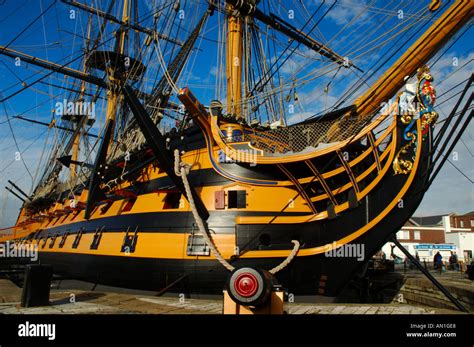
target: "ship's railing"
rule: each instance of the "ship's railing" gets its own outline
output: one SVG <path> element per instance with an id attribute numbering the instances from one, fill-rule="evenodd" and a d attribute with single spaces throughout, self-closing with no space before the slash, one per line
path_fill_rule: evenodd
<path id="1" fill-rule="evenodd" d="M 340 207 L 345 204 L 351 199 L 350 193 L 358 200 L 362 199 L 374 185 L 374 181 L 391 167 L 391 163 L 395 148 L 393 133 L 395 126 L 394 122 L 388 127 L 376 138 L 373 132 L 367 133 L 364 137 L 360 139 L 360 149 L 356 151 L 345 151 L 344 149 L 336 151 L 337 157 L 332 170 L 320 173 L 315 164 L 310 161 L 306 161 L 308 165 L 316 176 L 316 179 L 311 190 L 314 193 L 310 195 L 310 200 L 317 211 L 326 210 L 329 202 L 335 208 Z M 334 170 L 334 166 L 339 166 L 335 169 Z"/>
<path id="2" fill-rule="evenodd" d="M 251 217 L 243 216 L 237 218 L 236 222 L 242 224 L 279 223 L 295 223 L 328 218 L 352 207 L 364 198 L 373 189 L 392 167 L 392 163 L 396 152 L 396 121 L 398 105 L 396 104 L 387 115 L 378 127 L 367 132 L 358 137 L 357 143 L 352 142 L 351 147 L 341 147 L 328 157 L 307 159 L 304 163 L 313 175 L 299 179 L 294 183 L 306 192 L 303 197 L 313 213 L 309 216 L 281 217 L 267 216 Z M 295 176 L 303 168 L 299 165 L 296 172 L 288 165 L 287 170 L 289 175 Z M 326 165 L 328 160 L 332 161 L 331 165 Z M 353 146 L 358 146 L 355 150 Z"/>
<path id="3" fill-rule="evenodd" d="M 389 114 L 393 111 L 393 105 L 376 117 L 372 123 L 370 123 L 370 117 L 346 116 L 339 119 L 325 121 L 324 119 L 311 123 L 261 131 L 253 129 L 231 139 L 222 137 L 223 142 L 227 144 L 238 142 L 250 142 L 254 148 L 275 155 L 285 155 L 303 153 L 313 151 L 333 145 L 354 138 L 359 134 L 363 134 L 370 130 L 384 121 Z"/>
<path id="4" fill-rule="evenodd" d="M 362 123 L 357 124 L 355 119 L 348 118 L 338 121 L 321 121 L 310 124 L 297 125 L 265 131 L 256 131 L 252 133 L 245 134 L 243 140 L 252 142 L 255 147 L 269 153 L 275 153 L 284 154 L 290 152 L 297 153 L 317 148 L 320 143 L 329 143 L 341 141 L 360 131 L 362 127 Z M 341 129 L 337 136 L 331 136 L 331 130 L 335 125 Z M 352 129 L 352 131 L 347 130 Z"/>
<path id="5" fill-rule="evenodd" d="M 3 240 L 8 240 L 13 238 L 24 237 L 25 237 L 31 233 L 31 231 L 27 229 L 15 226 L 14 226 L 12 227 L 11 227 L 0 229 L 0 241 Z"/>
<path id="6" fill-rule="evenodd" d="M 6 228 L 0 228 L 0 238 L 5 237 L 6 237 L 14 235 L 14 227 L 8 227 Z"/>

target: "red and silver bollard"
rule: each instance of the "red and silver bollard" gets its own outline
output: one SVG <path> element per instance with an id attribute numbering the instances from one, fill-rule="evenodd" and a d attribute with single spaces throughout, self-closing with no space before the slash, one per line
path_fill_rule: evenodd
<path id="1" fill-rule="evenodd" d="M 283 301 L 284 293 L 281 288 L 277 283 L 275 278 L 272 274 L 265 270 L 249 267 L 244 267 L 233 270 L 230 275 L 224 291 L 224 314 L 283 314 Z"/>

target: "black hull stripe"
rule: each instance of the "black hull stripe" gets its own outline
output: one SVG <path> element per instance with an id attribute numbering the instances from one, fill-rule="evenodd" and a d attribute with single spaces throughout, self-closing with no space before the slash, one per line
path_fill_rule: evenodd
<path id="1" fill-rule="evenodd" d="M 190 184 L 194 187 L 217 186 L 228 184 L 230 181 L 217 174 L 214 169 L 203 169 L 199 170 L 192 170 L 188 176 Z M 173 182 L 169 177 L 165 176 L 151 180 L 145 183 L 141 186 L 138 184 L 134 191 L 138 194 L 145 194 L 153 192 L 160 189 L 163 189 L 174 186 Z"/>
<path id="2" fill-rule="evenodd" d="M 126 214 L 78 222 L 55 227 L 53 226 L 43 230 L 40 235 L 42 237 L 48 235 L 61 235 L 67 232 L 74 233 L 83 228 L 85 233 L 90 233 L 95 232 L 97 228 L 104 228 L 103 232 L 111 232 L 124 231 L 130 226 L 130 231 L 134 231 L 138 225 L 138 232 L 154 232 L 181 233 L 190 232 L 197 229 L 193 226 L 195 222 L 192 212 L 160 212 L 140 213 Z M 226 211 L 210 211 L 210 217 L 208 220 L 208 224 L 211 230 L 218 234 L 235 233 L 235 218 L 238 216 L 267 216 L 273 212 Z M 295 212 L 289 213 L 280 213 L 284 216 L 296 216 L 307 215 L 307 212 Z"/>

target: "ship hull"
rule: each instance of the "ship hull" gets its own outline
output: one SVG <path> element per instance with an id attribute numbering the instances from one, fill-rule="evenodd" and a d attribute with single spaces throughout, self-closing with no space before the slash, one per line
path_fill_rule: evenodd
<path id="1" fill-rule="evenodd" d="M 415 148 L 413 169 L 408 174 L 395 174 L 393 170 L 386 170 L 368 194 L 350 207 L 330 218 L 296 223 L 238 223 L 230 225 L 237 215 L 233 211 L 213 211 L 208 221 L 210 231 L 217 230 L 216 241 L 218 248 L 223 249 L 236 246 L 239 251 L 239 256 L 227 258 L 234 267 L 250 266 L 270 269 L 283 262 L 293 247 L 291 241 L 296 239 L 302 244 L 298 255 L 282 270 L 275 275 L 287 291 L 296 295 L 313 295 L 336 296 L 358 272 L 362 272 L 370 258 L 388 241 L 395 235 L 416 209 L 423 197 L 425 183 L 429 173 L 431 132 L 425 140 L 418 138 Z M 172 292 L 185 293 L 220 294 L 230 273 L 215 258 L 204 255 L 188 255 L 186 248 L 189 244 L 186 237 L 196 232 L 191 212 L 172 213 L 156 212 L 143 215 L 136 214 L 83 221 L 62 226 L 52 226 L 36 233 L 32 239 L 38 243 L 40 263 L 52 265 L 55 273 L 66 277 L 79 279 L 94 283 L 160 292 L 165 288 Z M 147 246 L 148 251 L 134 252 L 124 252 L 123 243 L 126 237 L 135 235 L 130 225 L 141 225 L 136 242 L 137 248 Z M 393 152 L 398 152 L 407 142 L 402 135 L 405 125 L 398 124 L 393 136 L 396 144 Z M 336 252 L 341 248 L 333 247 L 335 242 L 348 248 L 352 247 L 352 252 Z M 67 240 L 67 252 L 61 249 L 61 239 Z M 248 211 L 239 215 L 251 214 L 258 217 L 259 213 Z M 78 238 L 78 229 L 85 232 Z M 70 246 L 79 239 L 78 246 Z M 92 246 L 97 237 L 97 247 Z M 101 232 L 100 225 L 105 226 Z"/>
<path id="2" fill-rule="evenodd" d="M 132 256 L 114 256 L 67 253 L 40 252 L 40 262 L 53 265 L 57 274 L 94 283 L 146 290 L 159 291 L 181 278 L 183 279 L 169 291 L 182 293 L 219 294 L 223 289 L 229 273 L 218 261 L 198 259 L 193 260 L 173 259 L 143 258 Z M 278 281 L 292 294 L 336 296 L 358 271 L 362 271 L 368 259 L 384 245 L 403 225 L 405 219 L 409 218 L 421 200 L 421 193 L 417 198 L 405 203 L 403 210 L 397 207 L 384 217 L 378 225 L 372 228 L 354 243 L 364 250 L 362 260 L 355 256 L 347 257 L 329 256 L 322 254 L 301 258 L 297 257 L 286 269 L 277 274 Z M 282 262 L 283 258 L 270 258 L 254 259 L 250 258 L 231 262 L 235 267 L 250 266 L 270 269 Z M 345 223 L 345 232 L 349 235 L 354 227 L 348 215 L 347 220 L 338 222 L 336 226 L 323 225 L 325 232 L 330 234 Z M 424 182 L 421 181 L 411 187 L 414 189 L 420 188 Z M 290 225 L 288 229 L 296 228 Z M 374 200 L 374 204 L 381 202 Z"/>
<path id="3" fill-rule="evenodd" d="M 285 248 L 296 233 L 307 244 L 328 244 L 334 240 L 346 237 L 362 229 L 368 229 L 351 243 L 364 253 L 348 256 L 326 253 L 295 258 L 288 267 L 277 274 L 277 279 L 292 294 L 316 294 L 328 296 L 336 296 L 358 272 L 363 271 L 368 260 L 376 252 L 399 230 L 421 202 L 429 164 L 429 140 L 423 143 L 417 168 L 411 175 L 395 175 L 390 171 L 372 192 L 356 207 L 333 219 L 301 224 L 268 226 L 268 231 L 278 243 L 265 247 L 255 245 L 254 249 L 263 250 Z M 159 291 L 178 281 L 169 291 L 183 293 L 219 294 L 224 287 L 229 272 L 216 260 L 207 260 L 200 256 L 193 259 L 164 259 L 147 257 L 98 255 L 54 252 L 40 252 L 40 262 L 52 265 L 58 274 L 95 283 L 146 290 Z M 283 257 L 267 257 L 263 258 L 242 258 L 232 261 L 233 266 L 251 266 L 270 269 L 282 262 Z M 245 227 L 246 236 L 258 233 L 259 225 L 252 227 Z M 401 205 L 399 197 L 400 192 L 404 192 Z M 372 226 L 367 226 L 375 220 L 379 221 Z M 237 237 L 239 234 L 239 226 L 237 226 Z"/>

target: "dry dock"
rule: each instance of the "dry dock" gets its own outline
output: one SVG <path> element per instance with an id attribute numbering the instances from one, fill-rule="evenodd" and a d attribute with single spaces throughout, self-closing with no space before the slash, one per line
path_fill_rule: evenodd
<path id="1" fill-rule="evenodd" d="M 0 279 L 0 314 L 222 314 L 222 302 L 218 299 L 213 300 L 205 299 L 190 299 L 178 296 L 159 297 L 148 295 L 109 292 L 101 291 L 52 289 L 50 297 L 50 305 L 44 307 L 20 308 L 21 289 L 7 279 Z M 290 314 L 456 314 L 460 312 L 443 308 L 436 308 L 427 306 L 398 303 L 384 304 L 298 303 L 287 303 L 285 311 Z"/>

